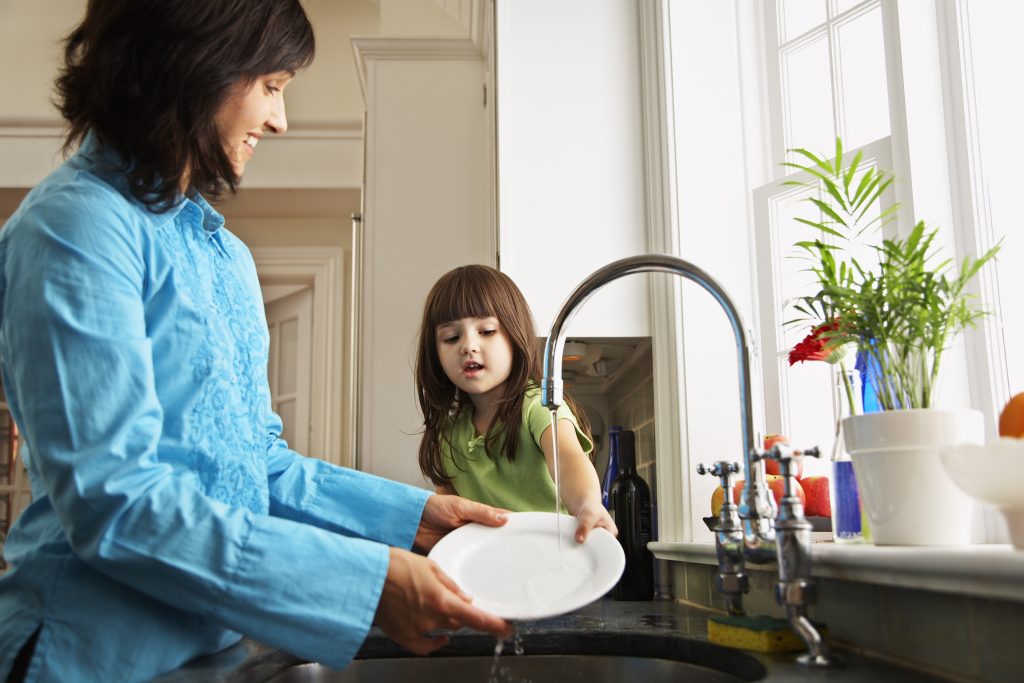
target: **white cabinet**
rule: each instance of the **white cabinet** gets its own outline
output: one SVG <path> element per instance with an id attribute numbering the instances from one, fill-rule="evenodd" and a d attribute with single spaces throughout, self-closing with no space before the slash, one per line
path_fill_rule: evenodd
<path id="1" fill-rule="evenodd" d="M 647 239 L 637 3 L 618 0 L 497 0 L 495 19 L 496 88 L 490 85 L 489 30 L 478 32 L 476 41 L 453 39 L 353 39 L 366 102 L 364 207 L 358 278 L 360 313 L 357 463 L 364 470 L 410 483 L 422 483 L 416 460 L 421 421 L 413 389 L 414 342 L 426 292 L 442 272 L 466 263 L 498 264 L 523 288 L 543 336 L 564 299 L 579 281 L 609 261 L 649 251 Z M 588 301 L 567 331 L 574 337 L 650 337 L 647 278 L 636 275 L 611 284 Z"/>
<path id="2" fill-rule="evenodd" d="M 356 267 L 360 318 L 355 327 L 359 331 L 357 408 L 358 414 L 357 465 L 363 470 L 407 483 L 424 484 L 416 462 L 421 419 L 414 391 L 415 341 L 426 294 L 438 277 L 455 266 L 471 263 L 494 264 L 496 248 L 493 215 L 493 111 L 484 92 L 488 72 L 486 54 L 470 39 L 353 39 L 366 101 L 364 209 Z"/>
<path id="3" fill-rule="evenodd" d="M 574 286 L 600 266 L 626 256 L 647 253 L 638 3 L 619 0 L 497 0 L 496 21 L 500 267 L 519 284 L 532 308 L 541 335 L 546 335 L 555 314 Z M 582 307 L 568 330 L 570 336 L 631 337 L 650 336 L 646 276 L 632 276 L 606 286 Z"/>

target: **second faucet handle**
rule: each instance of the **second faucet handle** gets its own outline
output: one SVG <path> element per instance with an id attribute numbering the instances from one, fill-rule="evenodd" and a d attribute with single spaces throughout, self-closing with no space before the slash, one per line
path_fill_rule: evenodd
<path id="1" fill-rule="evenodd" d="M 819 458 L 821 454 L 819 448 L 815 446 L 805 450 L 794 449 L 783 443 L 776 443 L 768 451 L 755 451 L 754 460 L 774 460 L 779 462 L 779 472 L 781 476 L 788 477 L 794 475 L 793 468 L 794 461 L 806 457 L 810 457 Z"/>
<path id="2" fill-rule="evenodd" d="M 732 479 L 732 475 L 739 472 L 739 465 L 735 462 L 722 460 L 714 462 L 712 466 L 708 468 L 704 463 L 697 464 L 697 474 L 709 474 L 719 477 L 723 488 L 732 488 L 733 484 Z"/>
<path id="3" fill-rule="evenodd" d="M 718 515 L 719 520 L 717 531 L 726 535 L 740 532 L 740 519 L 738 515 L 738 507 L 734 501 L 733 489 L 734 485 L 733 476 L 741 470 L 737 462 L 723 460 L 714 462 L 711 468 L 702 463 L 698 464 L 696 470 L 698 474 L 710 474 L 720 478 L 720 487 L 722 494 L 722 505 Z"/>

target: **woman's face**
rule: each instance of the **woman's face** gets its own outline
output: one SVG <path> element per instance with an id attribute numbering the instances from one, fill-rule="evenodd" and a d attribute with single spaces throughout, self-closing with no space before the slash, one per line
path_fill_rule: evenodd
<path id="1" fill-rule="evenodd" d="M 287 128 L 283 92 L 293 76 L 290 72 L 282 71 L 258 77 L 249 87 L 239 86 L 217 112 L 215 122 L 227 155 L 237 178 L 242 176 L 247 162 L 253 157 L 257 145 L 265 133 L 283 134 Z"/>

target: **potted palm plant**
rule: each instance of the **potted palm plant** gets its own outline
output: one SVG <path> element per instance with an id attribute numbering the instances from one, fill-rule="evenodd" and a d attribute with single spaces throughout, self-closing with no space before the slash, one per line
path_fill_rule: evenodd
<path id="1" fill-rule="evenodd" d="M 999 245 L 977 258 L 966 256 L 959 264 L 940 258 L 936 230 L 919 221 L 906 237 L 894 237 L 869 246 L 875 257 L 870 264 L 846 252 L 835 239 L 881 224 L 895 215 L 896 206 L 880 211 L 853 199 L 878 199 L 881 194 L 867 191 L 891 184 L 893 175 L 883 171 L 864 171 L 857 156 L 844 164 L 840 140 L 832 162 L 804 150 L 795 150 L 811 163 L 794 165 L 815 177 L 806 185 L 824 186 L 823 199 L 814 200 L 821 218 L 802 221 L 819 232 L 813 239 L 798 244 L 809 257 L 820 287 L 816 293 L 801 300 L 797 310 L 829 317 L 815 328 L 825 347 L 842 357 L 838 350 L 852 347 L 868 360 L 870 387 L 877 396 L 880 412 L 848 416 L 841 427 L 851 457 L 875 544 L 943 545 L 969 543 L 972 503 L 949 479 L 938 456 L 943 447 L 958 443 L 981 443 L 985 434 L 980 411 L 939 409 L 936 400 L 942 362 L 955 337 L 986 314 L 967 288 L 970 282 L 997 253 Z M 873 214 L 866 227 L 850 223 L 849 217 L 861 219 Z"/>

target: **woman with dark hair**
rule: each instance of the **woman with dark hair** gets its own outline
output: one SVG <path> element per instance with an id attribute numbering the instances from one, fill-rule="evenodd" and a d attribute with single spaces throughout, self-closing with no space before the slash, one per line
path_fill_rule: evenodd
<path id="1" fill-rule="evenodd" d="M 0 681 L 144 681 L 238 642 L 243 635 L 337 668 L 351 660 L 372 622 L 413 653 L 428 653 L 446 641 L 424 633 L 466 625 L 503 636 L 509 625 L 479 610 L 430 560 L 403 548 L 430 549 L 447 531 L 469 521 L 503 524 L 502 511 L 454 496 L 439 495 L 300 456 L 280 440 L 281 420 L 272 412 L 266 377 L 268 338 L 257 276 L 250 254 L 206 200 L 234 190 L 261 137 L 286 131 L 283 90 L 314 55 L 314 35 L 299 0 L 89 0 L 84 20 L 67 38 L 64 66 L 57 82 L 58 104 L 70 127 L 66 146 L 78 151 L 28 195 L 0 234 L 0 366 L 12 414 L 20 428 L 34 499 L 11 529 L 4 552 L 10 568 L 0 579 Z"/>

